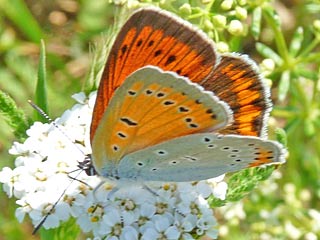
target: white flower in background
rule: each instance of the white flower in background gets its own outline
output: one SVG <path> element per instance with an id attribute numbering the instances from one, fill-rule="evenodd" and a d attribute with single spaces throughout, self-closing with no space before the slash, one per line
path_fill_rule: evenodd
<path id="1" fill-rule="evenodd" d="M 94 239 L 155 239 L 159 238 L 176 239 L 193 239 L 197 236 L 207 235 L 213 238 L 217 238 L 217 224 L 207 200 L 212 195 L 221 199 L 225 198 L 227 185 L 223 180 L 224 176 L 209 180 L 191 183 L 170 183 L 148 182 L 142 184 L 134 183 L 129 184 L 120 182 L 118 183 L 106 182 L 102 185 L 99 176 L 88 176 L 78 168 L 79 161 L 83 161 L 86 155 L 92 153 L 89 138 L 90 125 L 96 94 L 92 93 L 88 98 L 82 92 L 73 96 L 78 103 L 62 114 L 61 118 L 55 120 L 58 128 L 50 124 L 44 124 L 37 121 L 27 132 L 27 138 L 24 143 L 14 143 L 9 153 L 16 156 L 14 169 L 4 167 L 0 172 L 0 181 L 3 185 L 3 189 L 9 197 L 17 198 L 16 218 L 21 222 L 27 214 L 36 227 L 46 215 L 47 217 L 42 226 L 46 229 L 58 227 L 72 216 L 85 234 L 91 232 Z"/>

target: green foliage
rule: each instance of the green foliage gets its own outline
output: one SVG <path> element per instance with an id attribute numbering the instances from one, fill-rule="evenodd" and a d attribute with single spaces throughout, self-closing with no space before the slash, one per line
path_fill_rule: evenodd
<path id="1" fill-rule="evenodd" d="M 16 104 L 13 99 L 9 97 L 6 93 L 0 91 L 0 112 L 5 118 L 8 125 L 13 129 L 14 133 L 14 134 L 18 139 L 23 140 L 26 135 L 26 131 L 29 127 L 30 126 L 25 116 L 23 111 L 16 106 Z"/>
<path id="2" fill-rule="evenodd" d="M 47 82 L 46 75 L 46 64 L 45 45 L 43 40 L 41 41 L 40 54 L 38 72 L 38 79 L 36 87 L 35 96 L 36 102 L 35 100 L 36 105 L 40 107 L 46 114 L 49 114 L 47 100 L 47 85 L 46 80 Z M 40 120 L 45 120 L 43 116 L 37 112 L 36 111 L 36 115 L 35 120 L 42 121 Z"/>
<path id="3" fill-rule="evenodd" d="M 232 175 L 228 180 L 228 189 L 226 199 L 222 200 L 211 196 L 210 202 L 210 206 L 214 208 L 222 206 L 229 202 L 236 202 L 242 199 L 246 195 L 250 193 L 260 182 L 266 180 L 271 175 L 274 170 L 274 166 L 262 167 L 264 168 L 258 167 L 243 170 Z"/>
<path id="4" fill-rule="evenodd" d="M 45 229 L 41 229 L 40 232 L 41 239 L 50 240 L 62 240 L 60 239 L 69 240 L 74 240 L 80 234 L 80 230 L 76 223 L 74 219 L 70 219 L 69 221 L 62 224 L 61 225 L 59 228 L 46 230 Z"/>
<path id="5" fill-rule="evenodd" d="M 31 41 L 38 43 L 39 43 L 43 35 L 42 30 L 37 21 L 34 17 L 23 0 L 14 0 L 10 1 L 4 0 L 0 0 L 0 10 L 2 10 L 7 17 L 18 27 L 20 31 L 24 33 L 27 38 Z"/>

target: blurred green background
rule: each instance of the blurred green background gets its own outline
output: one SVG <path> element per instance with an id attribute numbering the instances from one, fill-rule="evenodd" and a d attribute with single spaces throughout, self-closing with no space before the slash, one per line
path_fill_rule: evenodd
<path id="1" fill-rule="evenodd" d="M 295 0 L 289 1 L 220 1 L 152 1 L 157 5 L 174 11 L 182 16 L 189 12 L 188 4 L 192 5 L 192 11 L 198 11 L 197 8 L 207 9 L 208 4 L 212 4 L 209 11 L 212 15 L 225 15 L 228 23 L 216 32 L 206 20 L 208 16 L 202 16 L 198 23 L 215 40 L 227 43 L 229 50 L 247 53 L 260 63 L 267 59 L 272 59 L 275 65 L 266 76 L 272 81 L 273 87 L 272 96 L 275 106 L 270 123 L 271 134 L 276 127 L 281 127 L 286 131 L 290 154 L 287 164 L 274 173 L 272 178 L 260 185 L 255 191 L 240 202 L 226 206 L 217 212 L 217 217 L 221 226 L 219 239 L 304 239 L 311 240 L 320 238 L 320 116 L 320 86 L 319 82 L 320 64 L 319 42 L 320 36 L 320 1 Z M 74 104 L 71 95 L 82 90 L 88 76 L 93 56 L 92 47 L 95 42 L 99 41 L 112 25 L 117 7 L 107 1 L 43 0 L 0 0 L 0 89 L 9 94 L 30 119 L 33 115 L 33 109 L 27 104 L 27 99 L 33 99 L 37 78 L 37 67 L 39 59 L 40 40 L 44 39 L 46 45 L 49 115 L 53 118 L 60 116 L 62 112 Z M 28 222 L 18 223 L 14 215 L 16 206 L 14 198 L 9 200 L 5 194 L 0 192 L 0 239 L 37 239 L 31 235 L 33 227 Z M 14 166 L 14 157 L 7 153 L 15 138 L 4 118 L 0 117 L 0 167 Z M 248 31 L 239 35 L 228 32 L 228 24 L 233 19 L 240 19 Z M 237 6 L 247 10 L 247 17 L 237 13 Z M 224 2 L 231 2 L 231 9 L 225 9 Z M 117 1 L 124 4 L 127 1 Z"/>

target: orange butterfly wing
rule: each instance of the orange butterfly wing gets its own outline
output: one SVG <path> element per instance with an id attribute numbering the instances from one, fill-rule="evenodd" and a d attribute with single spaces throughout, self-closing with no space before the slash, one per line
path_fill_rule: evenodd
<path id="1" fill-rule="evenodd" d="M 219 132 L 222 133 L 258 136 L 264 137 L 266 133 L 265 127 L 271 106 L 269 98 L 269 93 L 257 71 L 254 63 L 244 56 L 230 55 L 216 55 L 213 44 L 204 33 L 194 29 L 191 24 L 164 11 L 152 8 L 140 9 L 133 14 L 121 29 L 110 52 L 99 87 L 92 120 L 90 136 L 91 143 L 98 125 L 114 92 L 132 72 L 146 65 L 155 65 L 166 71 L 173 71 L 182 76 L 188 77 L 191 81 L 199 83 L 207 90 L 213 91 L 218 97 L 229 105 L 234 113 L 234 122 L 228 127 Z"/>
<path id="2" fill-rule="evenodd" d="M 225 134 L 235 134 L 251 136 L 258 136 L 265 137 L 266 133 L 266 122 L 272 105 L 269 96 L 270 94 L 261 77 L 258 73 L 257 67 L 255 65 L 248 57 L 241 55 L 229 54 L 227 55 L 222 55 L 221 61 L 207 80 L 202 83 L 205 89 L 209 89 L 215 93 L 217 97 L 224 101 L 229 105 L 233 112 L 234 121 L 230 126 L 218 132 Z"/>
<path id="3" fill-rule="evenodd" d="M 216 54 L 212 44 L 203 33 L 194 29 L 192 25 L 166 12 L 151 8 L 147 8 L 138 11 L 131 16 L 120 31 L 110 52 L 98 90 L 97 99 L 94 110 L 91 128 L 90 137 L 92 141 L 94 135 L 97 127 L 108 104 L 115 91 L 131 73 L 140 68 L 147 65 L 154 65 L 159 67 L 164 70 L 177 72 L 179 75 L 188 77 L 191 81 L 198 82 L 206 78 L 213 69 L 216 63 Z"/>
<path id="4" fill-rule="evenodd" d="M 112 175 L 105 167 L 109 168 L 115 165 L 127 154 L 179 137 L 195 133 L 215 131 L 226 126 L 232 119 L 230 108 L 216 97 L 209 91 L 204 91 L 203 88 L 193 83 L 188 79 L 180 76 L 171 72 L 164 72 L 157 67 L 151 66 L 147 66 L 136 71 L 130 75 L 121 87 L 117 89 L 97 129 L 92 146 L 95 169 L 102 175 L 105 171 Z"/>

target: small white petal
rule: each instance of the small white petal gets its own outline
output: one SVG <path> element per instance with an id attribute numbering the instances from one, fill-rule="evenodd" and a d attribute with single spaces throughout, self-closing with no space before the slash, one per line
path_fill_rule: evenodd
<path id="1" fill-rule="evenodd" d="M 86 99 L 87 99 L 86 95 L 82 92 L 74 94 L 72 96 L 73 100 L 74 99 L 78 102 L 84 104 Z"/>
<path id="2" fill-rule="evenodd" d="M 165 235 L 166 235 L 168 239 L 178 239 L 180 235 L 180 232 L 176 226 L 171 226 L 165 231 Z"/>
<path id="3" fill-rule="evenodd" d="M 134 240 L 138 239 L 138 233 L 135 228 L 134 228 L 130 226 L 125 226 L 122 231 L 120 238 L 120 240 Z"/>

